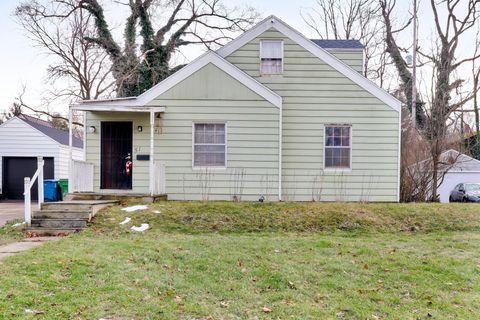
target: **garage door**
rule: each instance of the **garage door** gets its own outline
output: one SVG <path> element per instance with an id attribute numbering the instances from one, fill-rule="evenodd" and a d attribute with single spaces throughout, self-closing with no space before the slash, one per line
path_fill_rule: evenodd
<path id="1" fill-rule="evenodd" d="M 3 197 L 6 199 L 18 200 L 23 199 L 24 185 L 24 177 L 32 177 L 37 169 L 37 157 L 3 157 Z M 54 179 L 54 162 L 53 158 L 44 158 L 45 162 L 44 169 L 44 179 Z M 36 182 L 32 189 L 32 199 L 37 199 L 38 195 L 37 183 Z"/>

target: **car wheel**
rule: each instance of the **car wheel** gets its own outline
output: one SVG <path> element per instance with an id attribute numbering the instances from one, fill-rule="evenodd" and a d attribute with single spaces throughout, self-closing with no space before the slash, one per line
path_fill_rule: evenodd
<path id="1" fill-rule="evenodd" d="M 454 202 L 452 196 L 449 196 L 449 202 Z"/>

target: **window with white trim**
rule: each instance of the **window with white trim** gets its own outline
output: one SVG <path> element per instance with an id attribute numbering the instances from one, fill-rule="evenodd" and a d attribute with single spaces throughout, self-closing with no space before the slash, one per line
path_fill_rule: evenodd
<path id="1" fill-rule="evenodd" d="M 226 167 L 226 123 L 194 123 L 193 148 L 193 167 Z"/>
<path id="2" fill-rule="evenodd" d="M 325 139 L 324 162 L 324 167 L 334 169 L 351 169 L 351 151 L 352 147 L 351 142 L 351 126 L 338 126 L 330 125 L 325 127 Z"/>
<path id="3" fill-rule="evenodd" d="M 283 40 L 260 40 L 260 54 L 261 64 L 260 71 L 262 75 L 282 74 L 283 70 Z"/>

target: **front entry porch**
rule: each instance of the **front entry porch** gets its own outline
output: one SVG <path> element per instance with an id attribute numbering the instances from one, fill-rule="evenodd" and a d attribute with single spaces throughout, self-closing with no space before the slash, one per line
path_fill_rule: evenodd
<path id="1" fill-rule="evenodd" d="M 166 107 L 133 106 L 129 98 L 120 100 L 87 102 L 71 106 L 69 117 L 71 127 L 74 110 L 83 112 L 85 127 L 84 133 L 85 149 L 85 161 L 77 161 L 70 158 L 69 175 L 69 196 L 73 197 L 77 194 L 82 199 L 111 199 L 115 196 L 122 198 L 144 198 L 148 201 L 152 201 L 157 197 L 165 194 L 165 163 L 155 160 L 155 134 L 158 130 L 158 124 Z M 71 140 L 72 130 L 70 130 L 70 142 Z"/>

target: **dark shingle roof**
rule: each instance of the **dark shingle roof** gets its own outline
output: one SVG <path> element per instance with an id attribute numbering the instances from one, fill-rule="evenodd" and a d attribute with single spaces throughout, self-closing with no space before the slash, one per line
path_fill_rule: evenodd
<path id="1" fill-rule="evenodd" d="M 358 40 L 346 40 L 326 39 L 311 39 L 314 43 L 321 47 L 325 49 L 331 49 L 335 48 L 342 49 L 363 49 L 364 47 L 360 41 Z"/>
<path id="2" fill-rule="evenodd" d="M 63 145 L 69 145 L 69 132 L 56 128 L 52 127 L 52 126 L 49 122 L 30 116 L 23 114 L 17 117 L 22 120 L 31 126 L 40 131 L 46 135 L 59 143 Z M 83 140 L 82 140 L 74 136 L 72 138 L 72 146 L 79 148 L 83 148 Z"/>

